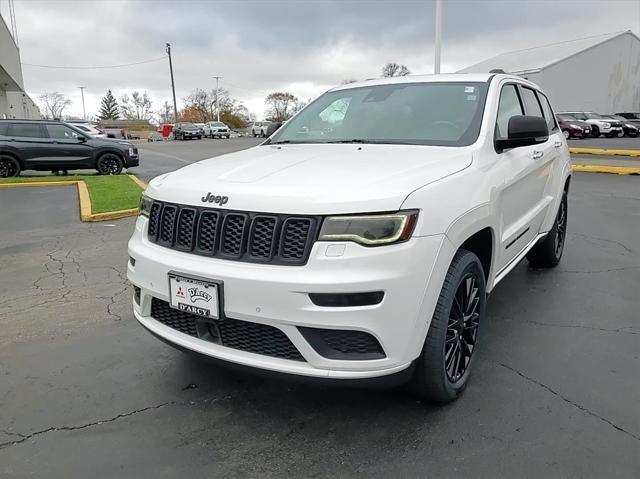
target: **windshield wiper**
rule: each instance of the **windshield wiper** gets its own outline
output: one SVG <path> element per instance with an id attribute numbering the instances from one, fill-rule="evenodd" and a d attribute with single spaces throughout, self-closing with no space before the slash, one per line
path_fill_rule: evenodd
<path id="1" fill-rule="evenodd" d="M 336 143 L 345 144 L 358 144 L 369 143 L 373 142 L 371 140 L 357 139 L 346 139 L 344 140 L 339 140 L 329 141 L 326 143 L 332 143 L 332 144 Z"/>

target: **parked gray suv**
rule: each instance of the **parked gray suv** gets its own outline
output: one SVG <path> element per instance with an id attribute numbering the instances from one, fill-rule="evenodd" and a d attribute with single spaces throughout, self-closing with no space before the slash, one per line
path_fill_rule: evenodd
<path id="1" fill-rule="evenodd" d="M 132 143 L 113 139 L 95 138 L 73 126 L 59 121 L 35 120 L 0 120 L 0 178 L 17 176 L 24 170 L 50 171 L 54 172 L 78 169 L 95 169 L 101 174 L 120 174 L 123 168 L 137 167 L 139 163 L 138 150 Z"/>

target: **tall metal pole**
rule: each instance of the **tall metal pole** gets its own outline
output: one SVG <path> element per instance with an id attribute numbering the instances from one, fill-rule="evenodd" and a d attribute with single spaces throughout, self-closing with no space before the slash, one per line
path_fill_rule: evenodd
<path id="1" fill-rule="evenodd" d="M 219 100 L 219 80 L 223 77 L 219 76 L 212 77 L 216 79 L 216 104 L 217 120 L 219 123 L 220 119 Z"/>
<path id="2" fill-rule="evenodd" d="M 78 87 L 81 91 L 82 104 L 83 112 L 83 119 L 86 120 L 86 114 L 85 105 L 84 92 L 85 86 L 80 86 Z"/>
<path id="3" fill-rule="evenodd" d="M 435 40 L 434 63 L 434 74 L 440 74 L 441 52 L 442 21 L 442 11 L 443 7 L 442 2 L 444 0 L 435 0 Z"/>
<path id="4" fill-rule="evenodd" d="M 174 123 L 177 123 L 178 119 L 178 115 L 176 98 L 174 80 L 173 70 L 172 66 L 171 47 L 170 43 L 166 43 L 166 51 L 168 55 L 170 71 L 173 100 L 174 110 Z"/>

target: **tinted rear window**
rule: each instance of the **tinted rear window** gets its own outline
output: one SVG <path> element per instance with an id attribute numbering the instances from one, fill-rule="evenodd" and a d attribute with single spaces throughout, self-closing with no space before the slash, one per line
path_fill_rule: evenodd
<path id="1" fill-rule="evenodd" d="M 8 129 L 8 136 L 21 137 L 42 138 L 43 136 L 42 132 L 41 125 L 36 123 L 11 123 Z"/>

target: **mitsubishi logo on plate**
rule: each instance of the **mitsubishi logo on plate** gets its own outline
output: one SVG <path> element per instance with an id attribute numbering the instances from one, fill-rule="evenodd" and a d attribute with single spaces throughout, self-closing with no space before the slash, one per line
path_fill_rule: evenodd
<path id="1" fill-rule="evenodd" d="M 205 301 L 203 302 L 208 302 L 211 300 L 212 296 L 208 293 L 195 287 L 188 289 L 191 301 L 194 302 L 198 300 Z"/>
<path id="2" fill-rule="evenodd" d="M 229 199 L 228 196 L 225 196 L 215 195 L 210 192 L 209 191 L 206 195 L 201 198 L 202 203 L 215 203 L 221 206 L 227 203 Z"/>

